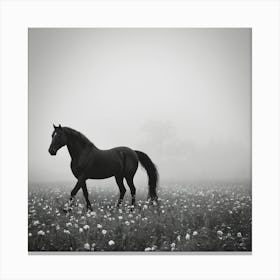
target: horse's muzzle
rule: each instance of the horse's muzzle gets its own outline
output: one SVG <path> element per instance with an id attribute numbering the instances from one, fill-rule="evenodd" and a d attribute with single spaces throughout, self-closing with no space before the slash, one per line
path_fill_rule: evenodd
<path id="1" fill-rule="evenodd" d="M 57 150 L 56 152 L 53 148 L 50 147 L 48 151 L 49 151 L 50 155 L 54 156 L 55 155 L 56 155 Z"/>

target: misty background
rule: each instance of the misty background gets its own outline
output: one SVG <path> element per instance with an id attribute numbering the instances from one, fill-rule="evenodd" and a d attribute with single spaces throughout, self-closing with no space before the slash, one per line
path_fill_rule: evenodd
<path id="1" fill-rule="evenodd" d="M 85 29 L 59 28 L 30 28 L 28 34 L 28 54 L 29 132 L 29 183 L 68 182 L 76 181 L 70 169 L 70 156 L 66 147 L 60 149 L 55 157 L 49 155 L 48 150 L 53 130 L 53 124 L 71 127 L 83 133 L 99 148 L 104 149 L 120 146 L 127 146 L 147 153 L 158 167 L 161 182 L 222 181 L 238 182 L 251 180 L 251 29 L 242 28 L 208 29 L 198 28 L 193 29 L 183 28 L 89 28 Z M 147 178 L 145 172 L 139 168 L 134 183 L 146 182 Z M 89 180 L 90 184 L 100 184 L 96 181 Z"/>

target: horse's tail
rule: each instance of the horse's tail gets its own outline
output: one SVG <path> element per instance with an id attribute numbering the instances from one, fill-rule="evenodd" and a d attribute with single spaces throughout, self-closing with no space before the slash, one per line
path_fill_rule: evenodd
<path id="1" fill-rule="evenodd" d="M 149 197 L 153 200 L 157 200 L 158 196 L 157 195 L 157 189 L 156 191 L 158 180 L 158 173 L 157 169 L 155 165 L 149 157 L 148 155 L 140 151 L 135 151 L 137 154 L 139 161 L 141 164 L 146 170 L 148 177 L 149 193 Z"/>

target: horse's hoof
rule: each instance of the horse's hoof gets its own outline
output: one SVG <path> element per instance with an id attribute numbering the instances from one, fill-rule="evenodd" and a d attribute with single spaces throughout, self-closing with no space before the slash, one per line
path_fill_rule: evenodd
<path id="1" fill-rule="evenodd" d="M 65 214 L 70 213 L 72 211 L 72 207 L 64 207 L 62 210 Z"/>

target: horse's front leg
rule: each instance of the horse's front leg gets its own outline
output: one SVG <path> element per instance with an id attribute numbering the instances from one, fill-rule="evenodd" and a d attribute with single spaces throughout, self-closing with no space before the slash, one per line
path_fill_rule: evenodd
<path id="1" fill-rule="evenodd" d="M 66 204 L 64 210 L 64 211 L 69 212 L 67 211 L 71 210 L 72 204 L 73 206 L 73 201 L 75 197 L 75 196 L 79 190 L 82 186 L 82 181 L 78 180 L 78 181 L 75 186 L 72 190 L 71 192 L 71 196 L 69 200 Z"/>
<path id="2" fill-rule="evenodd" d="M 84 184 L 82 186 L 83 193 L 87 204 L 87 209 L 91 211 L 92 211 L 92 207 L 88 197 L 89 196 L 88 194 L 87 185 L 86 187 L 86 182 L 84 182 Z"/>
<path id="3" fill-rule="evenodd" d="M 82 181 L 78 180 L 78 181 L 75 186 L 71 192 L 70 202 L 71 201 L 75 198 L 75 196 L 79 190 L 82 186 L 83 185 Z"/>

